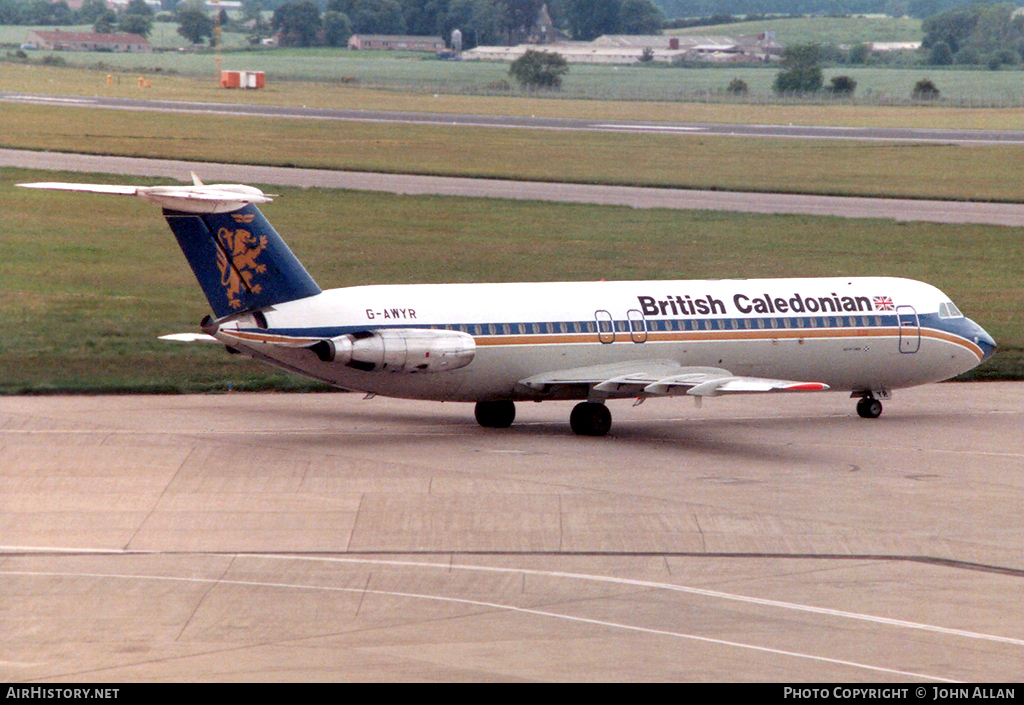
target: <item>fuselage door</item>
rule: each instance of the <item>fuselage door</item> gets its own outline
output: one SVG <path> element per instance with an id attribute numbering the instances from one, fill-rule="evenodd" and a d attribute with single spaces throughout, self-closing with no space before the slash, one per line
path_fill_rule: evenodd
<path id="1" fill-rule="evenodd" d="M 596 310 L 595 315 L 597 326 L 598 338 L 601 343 L 609 344 L 614 342 L 615 338 L 615 325 L 611 314 L 606 310 Z"/>
<path id="2" fill-rule="evenodd" d="M 918 315 L 914 307 L 907 305 L 897 306 L 897 313 L 899 329 L 899 352 L 906 354 L 917 353 L 920 347 L 921 338 L 920 325 Z"/>
<path id="3" fill-rule="evenodd" d="M 627 313 L 629 327 L 631 339 L 635 343 L 644 343 L 647 339 L 647 329 L 645 320 L 642 312 L 637 309 L 630 309 Z"/>

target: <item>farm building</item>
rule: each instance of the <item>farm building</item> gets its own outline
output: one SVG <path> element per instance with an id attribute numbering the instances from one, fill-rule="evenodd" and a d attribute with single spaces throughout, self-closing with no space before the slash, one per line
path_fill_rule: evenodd
<path id="1" fill-rule="evenodd" d="M 416 51 L 428 51 L 432 52 L 443 51 L 447 48 L 444 40 L 440 37 L 393 35 L 380 35 L 354 34 L 349 39 L 348 48 L 355 50 L 366 50 L 370 49 L 381 50 Z"/>
<path id="2" fill-rule="evenodd" d="M 134 34 L 112 33 L 105 34 L 97 33 L 35 30 L 27 33 L 24 45 L 41 50 L 72 51 L 100 51 L 150 53 L 154 50 L 149 41 L 140 35 Z"/>
<path id="3" fill-rule="evenodd" d="M 778 60 L 785 48 L 775 40 L 773 33 L 767 32 L 756 36 L 724 37 L 641 35 L 606 35 L 589 42 L 562 42 L 545 45 L 543 50 L 559 53 L 568 63 L 625 64 L 639 63 L 645 56 L 654 62 L 673 63 L 686 61 L 755 63 Z M 463 53 L 463 60 L 514 61 L 529 49 L 538 47 L 524 44 L 512 47 L 479 47 Z"/>

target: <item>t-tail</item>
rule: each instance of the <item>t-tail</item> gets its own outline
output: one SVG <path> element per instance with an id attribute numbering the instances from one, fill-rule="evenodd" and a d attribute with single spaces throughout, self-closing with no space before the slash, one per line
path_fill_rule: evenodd
<path id="1" fill-rule="evenodd" d="M 273 197 L 254 187 L 234 184 L 205 185 L 193 174 L 193 185 L 142 187 L 48 182 L 18 185 L 25 187 L 137 196 L 162 207 L 164 215 L 209 302 L 217 318 L 319 294 L 321 290 L 289 248 L 255 205 L 271 201 Z"/>

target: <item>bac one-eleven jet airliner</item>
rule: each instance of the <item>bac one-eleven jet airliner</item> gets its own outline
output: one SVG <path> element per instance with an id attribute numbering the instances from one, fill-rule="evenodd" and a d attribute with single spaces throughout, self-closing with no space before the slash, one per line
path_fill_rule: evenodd
<path id="1" fill-rule="evenodd" d="M 995 352 L 994 340 L 935 287 L 914 280 L 876 277 L 547 283 L 380 285 L 321 290 L 256 206 L 272 198 L 255 187 L 233 184 L 205 185 L 193 174 L 193 185 L 141 187 L 62 183 L 20 184 L 28 187 L 138 196 L 161 207 L 212 308 L 198 333 L 165 337 L 223 343 L 229 350 L 348 390 L 413 399 L 474 402 L 477 422 L 486 427 L 504 428 L 513 424 L 516 401 L 579 400 L 569 419 L 576 434 L 601 436 L 611 428 L 608 399 L 677 396 L 703 397 L 730 394 L 842 390 L 857 398 L 860 417 L 877 418 L 892 390 L 946 379 L 971 369 Z"/>

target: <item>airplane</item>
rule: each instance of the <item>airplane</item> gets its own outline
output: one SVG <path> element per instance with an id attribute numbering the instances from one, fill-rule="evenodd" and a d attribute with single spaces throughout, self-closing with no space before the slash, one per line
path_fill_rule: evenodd
<path id="1" fill-rule="evenodd" d="M 515 419 L 517 401 L 578 400 L 570 415 L 570 429 L 580 436 L 604 436 L 612 426 L 607 400 L 686 396 L 696 399 L 733 394 L 849 391 L 860 417 L 878 419 L 893 390 L 944 380 L 970 370 L 995 353 L 995 340 L 936 287 L 909 279 L 885 277 L 780 278 L 776 279 L 377 285 L 322 290 L 256 206 L 275 198 L 255 187 L 238 184 L 205 184 L 193 172 L 191 185 L 131 186 L 50 182 L 18 184 L 24 187 L 135 196 L 160 207 L 213 311 L 200 324 L 201 332 L 161 336 L 167 340 L 217 342 L 228 350 L 346 390 L 403 398 L 475 403 L 475 420 L 485 428 L 508 428 Z"/>

